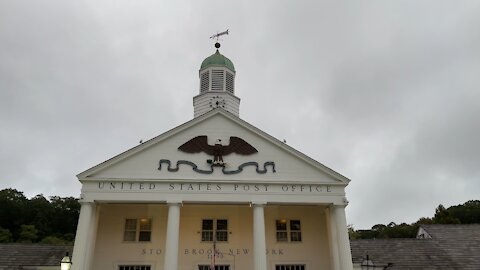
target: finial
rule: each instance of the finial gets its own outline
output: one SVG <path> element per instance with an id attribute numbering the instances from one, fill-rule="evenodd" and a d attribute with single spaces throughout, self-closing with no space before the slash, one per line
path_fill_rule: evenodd
<path id="1" fill-rule="evenodd" d="M 221 47 L 219 46 L 221 46 L 219 42 L 216 42 L 215 44 L 215 48 L 217 48 L 217 49 Z"/>

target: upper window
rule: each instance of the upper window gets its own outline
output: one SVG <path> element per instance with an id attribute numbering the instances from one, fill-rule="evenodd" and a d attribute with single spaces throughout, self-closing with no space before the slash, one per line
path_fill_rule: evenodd
<path id="1" fill-rule="evenodd" d="M 228 220 L 224 219 L 206 219 L 202 220 L 202 231 L 201 240 L 204 241 L 217 241 L 224 242 L 228 241 Z"/>
<path id="2" fill-rule="evenodd" d="M 230 270 L 229 265 L 215 265 L 214 268 L 216 270 Z M 210 265 L 199 265 L 198 268 L 200 270 L 212 270 L 212 266 Z"/>
<path id="3" fill-rule="evenodd" d="M 152 220 L 147 218 L 142 218 L 140 219 L 126 219 L 125 222 L 124 236 L 123 240 L 129 242 L 139 241 L 140 242 L 147 242 L 151 240 L 151 236 Z"/>
<path id="4" fill-rule="evenodd" d="M 275 270 L 305 270 L 305 265 L 302 265 L 288 264 L 286 265 L 277 265 L 275 266 Z"/>
<path id="5" fill-rule="evenodd" d="M 151 266 L 149 265 L 119 265 L 119 270 L 151 270 Z"/>
<path id="6" fill-rule="evenodd" d="M 282 242 L 298 242 L 302 241 L 301 232 L 301 225 L 300 220 L 287 220 L 281 219 L 283 220 L 276 220 L 276 235 L 277 241 Z"/>

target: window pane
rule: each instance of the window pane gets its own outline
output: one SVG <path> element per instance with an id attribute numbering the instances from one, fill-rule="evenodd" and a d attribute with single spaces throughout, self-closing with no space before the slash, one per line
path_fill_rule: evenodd
<path id="1" fill-rule="evenodd" d="M 275 268 L 275 270 L 305 270 L 305 265 L 276 265 Z"/>
<path id="2" fill-rule="evenodd" d="M 137 220 L 135 219 L 126 219 L 125 224 L 125 230 L 136 230 Z"/>
<path id="3" fill-rule="evenodd" d="M 219 241 L 228 241 L 228 232 L 226 231 L 217 231 L 216 234 L 216 240 Z"/>
<path id="4" fill-rule="evenodd" d="M 147 231 L 151 230 L 151 219 L 140 219 L 140 230 L 142 231 L 149 230 Z"/>
<path id="5" fill-rule="evenodd" d="M 228 221 L 226 220 L 217 220 L 217 230 L 228 230 Z"/>
<path id="6" fill-rule="evenodd" d="M 213 241 L 213 230 L 209 230 L 209 231 L 204 230 L 203 232 L 202 230 L 202 241 Z"/>
<path id="7" fill-rule="evenodd" d="M 202 230 L 213 230 L 213 220 L 209 219 L 211 220 L 203 220 L 202 223 Z"/>
<path id="8" fill-rule="evenodd" d="M 277 232 L 277 241 L 287 241 L 287 232 Z"/>
<path id="9" fill-rule="evenodd" d="M 300 221 L 301 220 L 291 220 L 290 223 L 290 229 L 293 231 L 299 231 L 301 230 Z"/>
<path id="10" fill-rule="evenodd" d="M 291 232 L 291 241 L 294 242 L 298 242 L 302 240 L 301 237 L 301 232 Z"/>
<path id="11" fill-rule="evenodd" d="M 151 270 L 151 266 L 149 265 L 119 265 L 119 270 Z"/>
<path id="12" fill-rule="evenodd" d="M 136 239 L 136 232 L 134 231 L 125 231 L 124 234 L 124 241 L 135 241 Z"/>
<path id="13" fill-rule="evenodd" d="M 286 232 L 287 228 L 287 224 L 286 220 L 276 220 L 276 229 L 279 230 L 285 230 Z"/>
<path id="14" fill-rule="evenodd" d="M 149 231 L 141 231 L 139 234 L 139 241 L 150 241 L 151 237 L 151 232 Z"/>

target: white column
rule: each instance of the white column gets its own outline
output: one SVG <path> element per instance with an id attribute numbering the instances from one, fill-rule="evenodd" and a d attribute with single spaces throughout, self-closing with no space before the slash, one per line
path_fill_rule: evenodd
<path id="1" fill-rule="evenodd" d="M 100 211 L 100 207 L 102 207 L 98 204 L 94 204 L 94 206 L 92 210 L 92 217 L 90 224 L 90 234 L 89 245 L 87 249 L 88 250 L 87 255 L 87 261 L 85 265 L 85 269 L 92 269 L 93 257 L 94 259 L 96 241 L 98 226 Z"/>
<path id="2" fill-rule="evenodd" d="M 178 261 L 179 239 L 180 212 L 180 203 L 168 203 L 168 216 L 166 237 L 165 256 L 164 265 L 163 269 L 174 270 L 178 270 Z"/>
<path id="3" fill-rule="evenodd" d="M 340 268 L 338 246 L 337 237 L 337 233 L 335 219 L 335 214 L 334 210 L 332 206 L 329 207 L 325 208 L 326 215 L 327 219 L 328 235 L 330 246 L 330 248 L 331 266 L 333 270 L 341 270 Z"/>
<path id="4" fill-rule="evenodd" d="M 95 213 L 95 206 L 94 202 L 90 202 L 80 201 L 81 207 L 79 219 L 76 234 L 74 248 L 72 256 L 72 270 L 89 270 L 90 261 L 90 256 L 91 242 L 94 236 L 92 236 L 93 232 L 92 224 L 94 224 L 96 216 Z"/>
<path id="5" fill-rule="evenodd" d="M 353 266 L 351 254 L 350 243 L 349 239 L 346 219 L 345 210 L 346 205 L 337 205 L 333 207 L 334 212 L 337 234 L 338 248 L 340 261 L 340 265 L 342 270 L 352 270 Z"/>
<path id="6" fill-rule="evenodd" d="M 254 265 L 253 270 L 267 270 L 266 245 L 265 225 L 264 208 L 265 204 L 253 204 L 253 233 Z"/>

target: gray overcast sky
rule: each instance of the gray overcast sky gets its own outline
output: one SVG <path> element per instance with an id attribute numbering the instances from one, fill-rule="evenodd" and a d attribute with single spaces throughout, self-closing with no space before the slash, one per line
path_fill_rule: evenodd
<path id="1" fill-rule="evenodd" d="M 74 175 L 138 144 L 139 139 L 149 139 L 193 118 L 192 97 L 198 93 L 198 71 L 201 61 L 214 52 L 213 43 L 208 37 L 229 27 L 231 34 L 222 41 L 221 52 L 233 61 L 237 70 L 236 93 L 241 99 L 240 117 L 351 179 L 347 194 L 350 204 L 347 208 L 348 222 L 358 229 L 391 222 L 413 222 L 424 216 L 431 217 L 439 203 L 449 206 L 480 198 L 480 90 L 480 1 L 474 1 L 216 1 L 96 1 L 44 1 L 2 0 L 0 8 L 0 188 L 16 188 L 31 197 L 37 194 L 67 196 L 79 196 L 80 186 Z"/>

